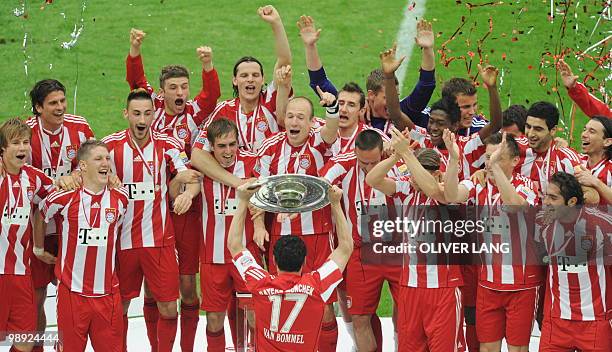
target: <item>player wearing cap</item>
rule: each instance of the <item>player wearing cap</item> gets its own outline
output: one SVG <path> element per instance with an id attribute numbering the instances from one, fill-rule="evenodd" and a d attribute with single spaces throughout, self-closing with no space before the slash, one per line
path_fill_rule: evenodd
<path id="1" fill-rule="evenodd" d="M 520 151 L 518 145 L 511 135 L 497 133 L 485 139 L 487 180 L 485 185 L 475 184 L 470 180 L 459 181 L 456 173 L 459 156 L 455 139 L 451 132 L 446 130 L 443 135 L 450 156 L 444 186 L 445 198 L 452 203 L 467 203 L 472 206 L 477 206 L 478 217 L 488 225 L 480 235 L 479 244 L 501 243 L 510 245 L 510 253 L 500 253 L 486 252 L 481 254 L 476 307 L 476 328 L 481 351 L 497 351 L 501 350 L 502 338 L 506 339 L 509 351 L 527 351 L 540 295 L 539 290 L 544 278 L 542 267 L 534 261 L 536 250 L 533 239 L 533 229 L 528 222 L 526 207 L 535 205 L 538 200 L 530 180 L 513 171 L 519 160 Z M 505 208 L 501 206 L 513 206 Z"/>
<path id="2" fill-rule="evenodd" d="M 152 314 L 146 318 L 148 336 L 153 350 L 171 351 L 176 333 L 177 323 L 177 301 L 179 288 L 178 265 L 175 250 L 174 230 L 171 222 L 168 190 L 171 176 L 175 175 L 175 182 L 188 184 L 186 190 L 174 199 L 173 211 L 178 214 L 186 212 L 190 207 L 193 199 L 199 192 L 198 172 L 186 168 L 187 157 L 179 142 L 172 137 L 150 130 L 154 115 L 154 105 L 150 94 L 142 89 L 129 93 L 124 114 L 129 124 L 129 128 L 106 137 L 102 140 L 109 146 L 112 169 L 127 188 L 129 200 L 125 217 L 125 225 L 121 229 L 117 258 L 119 265 L 118 275 L 125 314 L 131 299 L 139 296 L 144 276 L 145 284 L 145 299 L 154 299 L 158 308 L 150 307 L 155 313 L 159 308 L 159 316 Z M 124 334 L 127 338 L 127 315 L 124 316 Z"/>
<path id="3" fill-rule="evenodd" d="M 584 196 L 580 185 L 574 176 L 563 172 L 557 172 L 551 176 L 544 200 L 545 210 L 544 223 L 539 231 L 541 242 L 547 251 L 543 261 L 548 264 L 547 290 L 539 351 L 609 351 L 611 347 L 612 333 L 612 308 L 609 289 L 612 276 L 612 267 L 609 262 L 612 251 L 612 238 L 610 232 L 612 225 L 612 218 L 609 213 L 584 206 Z"/>
<path id="4" fill-rule="evenodd" d="M 56 275 L 59 280 L 57 300 L 59 348 L 66 351 L 84 351 L 89 337 L 95 351 L 122 351 L 123 320 L 121 316 L 122 307 L 115 261 L 119 229 L 123 223 L 123 219 L 128 203 L 127 189 L 109 189 L 110 159 L 107 146 L 103 142 L 91 140 L 82 144 L 77 154 L 83 185 L 75 190 L 54 192 L 45 199 L 40 208 L 46 222 L 57 216 L 61 231 L 58 259 L 56 266 Z"/>
<path id="5" fill-rule="evenodd" d="M 30 153 L 32 132 L 27 124 L 16 118 L 7 120 L 0 125 L 0 153 L 4 172 L 0 177 L 1 190 L 0 199 L 1 220 L 0 225 L 0 297 L 3 297 L 3 302 L 0 306 L 0 341 L 4 341 L 7 333 L 33 333 L 37 331 L 37 316 L 31 274 L 30 262 L 33 244 L 32 233 L 34 228 L 40 240 L 39 249 L 35 252 L 51 265 L 56 259 L 42 248 L 42 240 L 44 236 L 41 218 L 36 210 L 34 218 L 30 219 L 33 210 L 53 189 L 53 180 L 38 169 L 26 164 Z M 30 351 L 33 344 L 23 343 L 15 343 L 9 351 Z"/>
<path id="6" fill-rule="evenodd" d="M 342 279 L 342 274 L 353 249 L 353 242 L 340 202 L 342 191 L 334 186 L 329 189 L 329 198 L 338 236 L 338 245 L 323 264 L 311 271 L 305 271 L 304 266 L 307 250 L 301 236 L 290 235 L 284 236 L 273 246 L 274 260 L 278 269 L 278 275 L 271 275 L 258 264 L 253 256 L 243 245 L 243 234 L 249 199 L 257 188 L 249 189 L 249 183 L 238 187 L 239 204 L 231 225 L 228 237 L 228 248 L 233 258 L 234 264 L 245 281 L 246 286 L 253 295 L 255 315 L 256 342 L 257 348 L 266 351 L 315 351 L 319 345 L 321 328 L 326 302 Z M 320 347 L 318 351 L 331 351 Z"/>
<path id="7" fill-rule="evenodd" d="M 188 157 L 191 157 L 191 151 L 199 132 L 199 128 L 214 109 L 220 94 L 219 78 L 212 62 L 212 48 L 205 46 L 197 48 L 197 53 L 202 64 L 202 89 L 194 99 L 190 101 L 189 80 L 189 71 L 182 65 L 167 65 L 162 68 L 160 76 L 160 94 L 155 93 L 145 76 L 141 53 L 141 44 L 146 34 L 137 28 L 130 31 L 130 51 L 126 60 L 127 80 L 131 89 L 144 88 L 154 97 L 155 115 L 151 130 L 170 135 L 180 141 Z M 190 224 L 199 222 L 199 197 L 187 213 L 180 215 L 171 213 L 175 234 L 179 265 L 181 304 L 180 316 L 181 346 L 184 351 L 192 351 L 199 317 L 198 301 L 195 275 L 198 271 L 198 253 L 200 233 L 189 228 Z M 155 315 L 155 302 L 147 301 L 144 311 L 147 318 L 151 315 Z"/>

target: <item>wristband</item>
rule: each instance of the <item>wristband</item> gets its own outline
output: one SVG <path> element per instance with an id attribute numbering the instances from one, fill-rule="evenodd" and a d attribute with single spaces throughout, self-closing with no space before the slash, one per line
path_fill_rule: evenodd
<path id="1" fill-rule="evenodd" d="M 43 255 L 45 251 L 44 248 L 34 247 L 33 248 L 33 254 L 37 256 L 39 256 Z"/>
<path id="2" fill-rule="evenodd" d="M 327 114 L 326 117 L 329 118 L 338 118 L 338 114 L 339 108 L 338 100 L 336 99 L 332 106 L 326 106 L 326 110 Z"/>

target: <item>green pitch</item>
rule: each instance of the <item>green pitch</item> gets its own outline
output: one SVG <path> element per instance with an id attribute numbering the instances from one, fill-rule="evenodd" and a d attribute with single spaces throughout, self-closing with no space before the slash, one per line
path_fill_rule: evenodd
<path id="1" fill-rule="evenodd" d="M 57 78 L 67 86 L 68 112 L 86 116 L 98 138 L 127 127 L 121 113 L 128 90 L 125 80 L 125 60 L 129 47 L 129 30 L 133 27 L 143 29 L 147 34 L 142 50 L 147 77 L 155 87 L 160 68 L 167 64 L 183 64 L 192 71 L 191 96 L 200 90 L 199 74 L 201 67 L 195 53 L 196 46 L 209 45 L 214 49 L 214 63 L 219 73 L 223 100 L 231 97 L 231 71 L 235 60 L 244 55 L 256 56 L 264 63 L 265 74 L 270 79 L 274 56 L 271 28 L 256 15 L 257 7 L 265 4 L 250 1 L 134 0 L 113 1 L 107 0 L 86 1 L 85 9 L 81 0 L 54 0 L 52 4 L 42 7 L 44 0 L 25 0 L 25 14 L 20 14 L 23 0 L 0 1 L 0 21 L 4 30 L 0 33 L 0 72 L 2 91 L 0 98 L 0 120 L 15 116 L 27 117 L 31 112 L 27 93 L 36 81 L 45 78 Z M 282 15 L 293 53 L 293 81 L 295 94 L 315 97 L 308 85 L 303 48 L 295 23 L 301 14 L 311 15 L 323 30 L 318 48 L 329 76 L 338 85 L 353 80 L 365 87 L 365 78 L 370 70 L 379 66 L 378 53 L 397 40 L 397 33 L 404 16 L 414 16 L 415 10 L 425 6 L 425 17 L 433 21 L 437 50 L 446 42 L 444 57 L 437 55 L 437 78 L 439 83 L 453 76 L 475 75 L 480 54 L 503 72 L 499 82 L 504 109 L 509 104 L 529 104 L 539 100 L 555 101 L 563 112 L 564 134 L 568 133 L 571 119 L 571 103 L 553 68 L 553 56 L 571 48 L 566 60 L 581 78 L 589 74 L 588 86 L 605 90 L 605 77 L 609 70 L 598 66 L 597 60 L 609 51 L 609 44 L 595 47 L 578 60 L 574 55 L 577 49 L 583 51 L 607 36 L 604 30 L 605 19 L 601 19 L 602 2 L 598 0 L 569 1 L 554 7 L 555 17 L 549 22 L 550 1 L 508 1 L 469 8 L 466 1 L 439 0 L 419 1 L 325 1 L 272 1 Z M 403 86 L 403 95 L 410 92 L 418 72 L 420 53 L 417 47 L 411 57 Z M 574 147 L 586 118 L 579 110 L 575 115 Z M 384 293 L 378 313 L 388 317 L 391 312 L 390 297 Z M 71 41 L 71 33 L 82 26 L 81 33 L 72 49 L 63 49 L 60 44 Z M 481 110 L 487 114 L 487 93 L 480 87 Z M 490 3 L 486 1 L 471 1 L 473 5 Z M 437 89 L 432 99 L 437 99 L 441 94 Z M 412 41 L 412 37 L 398 39 Z"/>

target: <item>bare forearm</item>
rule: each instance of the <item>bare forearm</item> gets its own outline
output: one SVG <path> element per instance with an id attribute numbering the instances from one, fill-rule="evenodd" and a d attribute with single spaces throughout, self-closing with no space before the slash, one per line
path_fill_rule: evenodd
<path id="1" fill-rule="evenodd" d="M 424 70 L 429 71 L 433 71 L 435 67 L 435 57 L 433 48 L 426 48 L 422 49 L 422 57 L 421 68 Z"/>
<path id="2" fill-rule="evenodd" d="M 332 204 L 332 216 L 334 217 L 336 225 L 336 230 L 338 238 L 338 245 L 337 249 L 348 255 L 352 252 L 353 248 L 353 241 L 348 225 L 345 215 L 340 204 Z"/>
<path id="3" fill-rule="evenodd" d="M 612 204 L 612 187 L 607 186 L 606 184 L 600 181 L 599 181 L 595 188 L 599 194 L 601 198 L 605 200 L 609 205 Z"/>
<path id="4" fill-rule="evenodd" d="M 198 170 L 215 181 L 220 182 L 228 186 L 236 188 L 242 184 L 242 180 L 226 170 L 222 168 L 210 153 L 201 149 L 196 148 L 192 151 L 191 164 Z"/>
<path id="5" fill-rule="evenodd" d="M 458 202 L 458 188 L 459 184 L 458 171 L 458 160 L 453 158 L 449 158 L 445 174 L 444 191 L 445 198 L 450 202 L 454 203 Z"/>
<path id="6" fill-rule="evenodd" d="M 337 100 L 333 107 L 326 107 L 326 121 L 325 125 L 321 128 L 321 136 L 324 141 L 328 144 L 332 144 L 336 141 L 338 133 L 338 113 Z"/>
<path id="7" fill-rule="evenodd" d="M 316 44 L 312 44 L 314 45 L 305 45 L 305 52 L 306 62 L 308 70 L 312 71 L 316 71 L 320 69 L 322 66 L 322 62 L 320 58 Z"/>
<path id="8" fill-rule="evenodd" d="M 385 93 L 389 117 L 393 123 L 396 128 L 402 131 L 406 128 L 411 129 L 414 127 L 414 123 L 406 115 L 402 113 L 400 106 L 400 102 L 394 75 L 389 75 L 385 74 L 384 79 Z"/>
<path id="9" fill-rule="evenodd" d="M 501 129 L 502 125 L 502 115 L 501 104 L 498 90 L 496 85 L 488 88 L 489 96 L 489 113 L 491 117 L 490 121 L 480 132 L 481 141 L 485 139 L 489 136 L 496 133 Z"/>
<path id="10" fill-rule="evenodd" d="M 235 213 L 232 220 L 228 234 L 228 249 L 233 257 L 244 250 L 243 241 L 243 232 L 245 224 L 245 220 L 248 208 L 248 201 L 241 200 Z"/>
<path id="11" fill-rule="evenodd" d="M 526 202 L 516 191 L 516 190 L 510 181 L 506 176 L 498 165 L 493 165 L 491 168 L 495 181 L 500 193 L 501 199 L 504 204 L 509 205 L 521 206 L 526 204 Z"/>
<path id="12" fill-rule="evenodd" d="M 439 188 L 438 183 L 431 173 L 424 169 L 416 157 L 413 153 L 402 153 L 401 156 L 410 171 L 411 176 L 417 184 L 422 191 L 429 197 L 433 197 L 439 192 Z"/>
<path id="13" fill-rule="evenodd" d="M 278 67 L 290 65 L 292 61 L 292 58 L 289 43 L 282 21 L 279 21 L 271 25 L 274 34 L 277 63 Z"/>
<path id="14" fill-rule="evenodd" d="M 45 226 L 42 215 L 39 210 L 34 210 L 33 219 L 33 246 L 37 248 L 44 248 Z"/>
<path id="15" fill-rule="evenodd" d="M 382 192 L 387 195 L 391 195 L 395 193 L 396 189 L 395 184 L 392 180 L 386 178 L 387 173 L 394 167 L 398 160 L 395 154 L 388 158 L 383 160 L 373 167 L 367 174 L 365 180 L 367 184 L 376 189 Z"/>
<path id="16" fill-rule="evenodd" d="M 284 120 L 286 112 L 286 109 L 290 92 L 290 88 L 283 85 L 279 85 L 277 90 L 276 101 L 276 118 L 278 125 L 284 128 Z"/>

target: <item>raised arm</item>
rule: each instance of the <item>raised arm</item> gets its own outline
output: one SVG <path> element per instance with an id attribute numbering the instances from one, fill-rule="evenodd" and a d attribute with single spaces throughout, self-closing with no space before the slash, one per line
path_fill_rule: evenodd
<path id="1" fill-rule="evenodd" d="M 422 19 L 417 22 L 417 33 L 415 39 L 416 44 L 421 48 L 421 66 L 419 78 L 412 92 L 400 102 L 400 108 L 415 124 L 425 128 L 429 118 L 427 114 L 422 112 L 427 106 L 436 87 L 435 74 L 434 35 L 431 22 Z"/>
<path id="2" fill-rule="evenodd" d="M 202 173 L 215 181 L 222 183 L 225 185 L 236 188 L 245 182 L 244 181 L 221 167 L 214 157 L 209 152 L 199 148 L 195 148 L 192 150 L 191 161 L 191 165 Z"/>
<path id="3" fill-rule="evenodd" d="M 482 67 L 479 63 L 478 67 L 482 81 L 487 88 L 489 96 L 489 112 L 491 119 L 489 123 L 478 132 L 480 137 L 483 141 L 489 136 L 498 132 L 501 128 L 503 119 L 500 99 L 497 84 L 498 69 L 490 65 Z"/>
<path id="4" fill-rule="evenodd" d="M 323 91 L 328 92 L 336 96 L 338 95 L 338 91 L 333 84 L 327 77 L 320 58 L 316 44 L 320 36 L 321 29 L 316 29 L 314 20 L 309 16 L 301 16 L 297 23 L 300 32 L 300 36 L 304 45 L 306 58 L 306 62 L 310 80 L 309 85 L 318 96 L 317 85 Z"/>
<path id="5" fill-rule="evenodd" d="M 151 93 L 154 91 L 147 81 L 144 71 L 141 54 L 141 44 L 147 34 L 141 30 L 132 28 L 130 32 L 130 48 L 128 57 L 126 59 L 126 80 L 130 86 L 130 89 L 145 88 Z"/>
<path id="6" fill-rule="evenodd" d="M 591 117 L 597 115 L 601 115 L 609 117 L 612 117 L 612 111 L 609 106 L 589 93 L 586 87 L 582 84 L 578 82 L 578 76 L 574 75 L 569 65 L 563 60 L 558 60 L 557 68 L 561 76 L 563 84 L 567 88 L 569 96 L 588 117 Z"/>
<path id="7" fill-rule="evenodd" d="M 432 174 L 423 168 L 423 167 L 415 155 L 410 140 L 403 135 L 398 129 L 392 128 L 391 132 L 392 136 L 392 140 L 391 143 L 395 151 L 404 161 L 410 173 L 411 178 L 414 180 L 424 194 L 433 199 L 444 200 L 442 196 L 442 191 L 439 184 Z"/>
<path id="8" fill-rule="evenodd" d="M 291 66 L 289 65 L 287 66 L 282 66 L 276 69 L 275 76 L 275 80 L 277 88 L 276 101 L 276 118 L 277 122 L 280 127 L 284 128 L 284 120 L 289 96 L 291 92 L 292 78 L 292 73 Z"/>
<path id="9" fill-rule="evenodd" d="M 456 142 L 454 133 L 447 129 L 443 130 L 443 139 L 449 154 L 449 158 L 445 173 L 444 192 L 445 199 L 450 203 L 464 203 L 468 200 L 469 192 L 465 186 L 459 184 L 458 170 L 459 160 L 459 148 Z"/>
<path id="10" fill-rule="evenodd" d="M 386 100 L 389 116 L 395 127 L 401 130 L 408 128 L 411 131 L 414 127 L 414 123 L 401 111 L 399 98 L 396 84 L 395 83 L 395 73 L 405 58 L 396 59 L 397 43 L 392 48 L 380 53 L 381 64 L 384 77 L 384 83 Z"/>
<path id="11" fill-rule="evenodd" d="M 384 193 L 385 195 L 390 196 L 396 193 L 396 182 L 391 179 L 387 178 L 388 172 L 396 165 L 399 160 L 399 156 L 394 152 L 391 156 L 381 161 L 377 164 L 367 173 L 366 177 L 365 182 L 372 187 Z"/>
<path id="12" fill-rule="evenodd" d="M 257 190 L 260 186 L 248 189 L 253 182 L 248 182 L 235 189 L 239 199 L 238 207 L 235 212 L 228 232 L 227 247 L 232 257 L 234 257 L 238 254 L 246 249 L 243 244 L 243 235 L 245 227 L 245 222 L 248 211 L 248 205 L 251 197 Z"/>
<path id="13" fill-rule="evenodd" d="M 271 5 L 258 8 L 258 16 L 266 22 L 270 24 L 274 35 L 274 40 L 277 60 L 276 63 L 275 68 L 292 64 L 292 58 L 289 43 L 281 18 L 277 10 Z"/>
<path id="14" fill-rule="evenodd" d="M 505 204 L 513 206 L 523 206 L 527 205 L 527 201 L 519 195 L 516 188 L 512 184 L 509 178 L 504 173 L 499 164 L 502 155 L 508 155 L 507 149 L 508 149 L 506 142 L 506 132 L 503 132 L 502 141 L 496 152 L 492 153 L 489 159 L 489 164 L 496 184 L 499 190 L 502 202 Z"/>
<path id="15" fill-rule="evenodd" d="M 340 203 L 342 196 L 342 190 L 336 186 L 332 186 L 329 190 L 329 198 L 331 206 L 332 215 L 335 221 L 336 227 L 336 232 L 338 240 L 338 245 L 330 255 L 330 259 L 334 261 L 340 270 L 343 271 L 353 251 L 353 239 L 350 231 L 349 230 L 348 224 Z"/>
<path id="16" fill-rule="evenodd" d="M 338 102 L 335 96 L 328 92 L 324 92 L 319 88 L 317 88 L 318 93 L 321 98 L 320 105 L 326 108 L 326 121 L 325 125 L 321 129 L 321 135 L 323 139 L 326 143 L 331 145 L 336 141 L 338 134 Z"/>
<path id="17" fill-rule="evenodd" d="M 200 46 L 195 50 L 202 65 L 202 72 L 201 76 L 202 80 L 202 87 L 199 93 L 194 99 L 200 109 L 196 114 L 195 119 L 195 123 L 199 125 L 203 123 L 208 116 L 214 111 L 217 101 L 221 94 L 219 79 L 213 63 L 213 53 L 212 48 L 205 46 Z"/>

